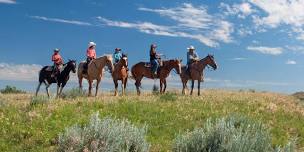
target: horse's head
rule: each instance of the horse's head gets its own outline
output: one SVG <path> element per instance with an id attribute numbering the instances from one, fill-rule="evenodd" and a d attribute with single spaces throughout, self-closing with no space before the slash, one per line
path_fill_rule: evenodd
<path id="1" fill-rule="evenodd" d="M 67 68 L 68 67 L 73 71 L 71 72 L 76 73 L 76 60 L 69 60 L 67 64 Z"/>
<path id="2" fill-rule="evenodd" d="M 122 56 L 121 60 L 122 66 L 128 67 L 128 58 L 126 54 L 122 54 Z"/>
<path id="3" fill-rule="evenodd" d="M 217 65 L 213 55 L 208 54 L 208 56 L 206 58 L 207 65 L 211 66 L 215 71 L 217 69 Z"/>
<path id="4" fill-rule="evenodd" d="M 111 55 L 107 55 L 106 58 L 106 64 L 108 68 L 110 71 L 111 74 L 114 70 L 113 59 Z"/>
<path id="5" fill-rule="evenodd" d="M 171 60 L 171 63 L 170 63 L 177 72 L 177 74 L 181 74 L 181 64 L 182 60 L 178 59 Z"/>

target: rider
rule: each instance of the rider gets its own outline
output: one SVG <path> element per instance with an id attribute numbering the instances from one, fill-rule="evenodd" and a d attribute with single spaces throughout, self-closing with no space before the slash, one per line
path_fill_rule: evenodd
<path id="1" fill-rule="evenodd" d="M 119 48 L 115 48 L 115 51 L 113 55 L 114 61 L 115 64 L 119 62 L 122 57 L 121 49 Z"/>
<path id="2" fill-rule="evenodd" d="M 89 42 L 87 51 L 86 54 L 87 58 L 86 62 L 87 61 L 85 65 L 84 64 L 84 68 L 83 73 L 87 73 L 88 65 L 93 59 L 96 59 L 96 50 L 95 52 L 96 44 L 93 42 Z"/>
<path id="3" fill-rule="evenodd" d="M 58 74 L 62 64 L 63 64 L 63 60 L 59 53 L 60 50 L 56 48 L 55 50 L 54 48 L 54 54 L 52 56 L 52 60 L 54 63 L 53 70 L 52 68 L 52 73 L 51 77 L 53 77 Z"/>
<path id="4" fill-rule="evenodd" d="M 159 56 L 156 51 L 156 47 L 157 47 L 155 44 L 151 44 L 150 51 L 150 62 L 152 66 L 152 74 L 154 78 L 157 77 L 157 71 L 159 66 L 158 62 Z"/>
<path id="5" fill-rule="evenodd" d="M 191 45 L 191 46 L 186 49 L 188 49 L 187 56 L 187 73 L 190 73 L 191 64 L 194 62 L 198 61 L 199 59 L 199 57 L 195 50 L 194 46 Z"/>

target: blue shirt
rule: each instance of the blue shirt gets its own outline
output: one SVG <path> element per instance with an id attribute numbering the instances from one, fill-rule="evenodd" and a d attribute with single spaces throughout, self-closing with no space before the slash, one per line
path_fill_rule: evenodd
<path id="1" fill-rule="evenodd" d="M 122 54 L 119 50 L 119 52 L 115 52 L 113 55 L 114 61 L 116 63 L 120 62 L 118 61 L 122 58 Z"/>
<path id="2" fill-rule="evenodd" d="M 187 64 L 190 64 L 194 61 L 192 60 L 199 59 L 199 57 L 196 52 L 190 53 L 191 52 L 187 52 Z"/>

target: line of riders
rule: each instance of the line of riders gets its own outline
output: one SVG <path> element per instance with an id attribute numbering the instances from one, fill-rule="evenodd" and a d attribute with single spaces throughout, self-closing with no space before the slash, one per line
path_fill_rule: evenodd
<path id="1" fill-rule="evenodd" d="M 107 55 L 99 57 L 96 57 L 96 44 L 93 42 L 89 42 L 88 48 L 86 51 L 87 60 L 79 63 L 77 75 L 78 75 L 79 87 L 82 90 L 82 79 L 87 79 L 89 84 L 88 95 L 91 96 L 92 91 L 93 81 L 97 79 L 95 96 L 97 96 L 99 85 L 103 75 L 104 67 L 107 67 L 112 76 L 115 87 L 115 95 L 117 95 L 118 80 L 122 82 L 122 93 L 124 96 L 128 77 L 135 80 L 135 84 L 138 96 L 140 95 L 141 81 L 144 77 L 151 79 L 160 79 L 160 93 L 165 93 L 167 85 L 166 79 L 169 75 L 171 70 L 175 70 L 177 74 L 179 74 L 183 85 L 182 94 L 185 94 L 185 90 L 187 89 L 187 82 L 191 79 L 191 87 L 190 96 L 193 93 L 194 81 L 198 81 L 198 95 L 200 95 L 200 84 L 204 79 L 204 68 L 211 66 L 214 70 L 217 69 L 217 65 L 214 59 L 213 55 L 208 54 L 205 58 L 200 59 L 196 52 L 194 46 L 189 46 L 187 54 L 187 66 L 182 66 L 181 64 L 182 60 L 177 59 L 161 60 L 161 54 L 158 54 L 156 50 L 157 46 L 155 44 L 151 44 L 149 54 L 150 58 L 150 62 L 139 62 L 132 66 L 130 71 L 131 75 L 129 77 L 128 60 L 127 55 L 123 54 L 120 48 L 116 48 L 113 55 Z M 36 95 L 38 94 L 41 84 L 45 84 L 47 93 L 49 97 L 49 88 L 52 83 L 57 83 L 57 97 L 60 96 L 64 87 L 68 81 L 70 72 L 76 73 L 76 60 L 69 60 L 65 65 L 58 49 L 54 49 L 54 53 L 52 56 L 52 61 L 54 62 L 54 66 L 46 66 L 41 69 L 39 73 L 39 83 L 36 91 Z M 114 59 L 114 65 L 113 62 L 113 57 Z"/>
<path id="2" fill-rule="evenodd" d="M 151 44 L 150 49 L 149 55 L 150 57 L 150 61 L 152 76 L 157 79 L 157 72 L 162 63 L 161 60 L 161 55 L 157 53 L 156 48 L 158 47 L 154 44 Z M 64 62 L 60 54 L 60 49 L 55 48 L 57 49 L 54 49 L 54 53 L 52 56 L 52 62 L 54 63 L 53 67 L 52 74 L 51 76 L 55 78 L 60 72 L 61 68 L 64 63 Z M 83 74 L 87 73 L 88 66 L 91 61 L 95 59 L 96 59 L 96 43 L 92 42 L 89 42 L 88 47 L 86 51 L 86 57 L 87 57 L 85 65 L 84 64 Z M 186 70 L 189 75 L 191 66 L 191 64 L 195 62 L 200 60 L 198 55 L 195 50 L 194 46 L 191 46 L 186 49 L 188 49 L 187 56 L 187 70 Z M 113 54 L 114 64 L 117 64 L 123 56 L 123 54 L 121 50 L 121 48 L 115 48 L 115 50 Z M 128 67 L 126 67 L 127 69 L 128 71 Z"/>

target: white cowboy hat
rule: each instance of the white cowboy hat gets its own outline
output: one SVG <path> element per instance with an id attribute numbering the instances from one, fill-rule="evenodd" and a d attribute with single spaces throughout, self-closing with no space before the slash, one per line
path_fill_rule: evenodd
<path id="1" fill-rule="evenodd" d="M 56 49 L 55 47 L 54 52 L 59 52 L 61 50 L 57 48 Z"/>
<path id="2" fill-rule="evenodd" d="M 195 50 L 194 45 L 193 47 L 192 45 L 187 48 L 189 50 Z"/>
<path id="3" fill-rule="evenodd" d="M 92 42 L 89 42 L 88 46 L 91 47 L 92 46 L 96 46 L 96 43 Z"/>

